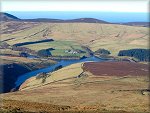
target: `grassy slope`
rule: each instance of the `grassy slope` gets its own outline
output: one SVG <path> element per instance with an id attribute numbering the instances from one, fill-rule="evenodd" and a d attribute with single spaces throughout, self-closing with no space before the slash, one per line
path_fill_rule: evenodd
<path id="1" fill-rule="evenodd" d="M 37 26 L 27 29 L 10 34 L 2 34 L 1 39 L 3 40 L 12 37 L 16 38 L 13 40 L 8 41 L 9 44 L 13 44 L 21 42 L 39 40 L 47 38 L 52 38 L 55 40 L 71 41 L 76 42 L 80 44 L 89 46 L 93 51 L 95 51 L 100 48 L 104 48 L 108 49 L 112 52 L 113 56 L 117 54 L 119 50 L 123 49 L 140 48 L 148 48 L 148 37 L 149 33 L 148 32 L 148 28 L 144 27 L 138 27 L 121 25 L 109 24 L 105 24 L 87 23 L 42 23 Z"/>
<path id="2" fill-rule="evenodd" d="M 149 104 L 148 95 L 144 95 L 139 91 L 135 89 L 145 89 L 149 86 L 148 85 L 147 77 L 141 76 L 116 77 L 117 76 L 100 76 L 100 77 L 92 75 L 91 73 L 87 72 L 86 71 L 86 76 L 77 77 L 72 79 L 60 80 L 61 79 L 78 76 L 82 71 L 81 66 L 81 64 L 76 64 L 69 66 L 55 72 L 50 75 L 46 80 L 46 82 L 51 84 L 43 85 L 39 79 L 39 81 L 34 78 L 33 78 L 24 85 L 26 85 L 30 86 L 28 87 L 27 87 L 23 90 L 16 92 L 3 95 L 3 99 L 8 100 L 12 99 L 22 101 L 19 103 L 23 105 L 18 108 L 22 108 L 32 110 L 44 110 L 53 112 L 53 110 L 46 109 L 41 107 L 41 106 L 49 104 L 61 106 L 71 106 L 65 111 L 87 111 L 92 112 L 97 111 L 95 112 L 105 111 L 109 113 L 109 111 L 119 111 L 120 109 L 120 113 L 125 112 L 136 112 L 148 112 L 149 108 L 148 106 Z M 30 103 L 33 107 L 31 108 L 27 108 L 27 105 L 25 105 L 21 102 L 36 102 L 44 104 L 42 105 L 38 105 L 39 109 L 35 109 L 34 107 L 34 103 Z M 119 91 L 121 90 L 130 90 L 128 91 Z M 2 96 L 1 94 L 0 97 Z M 6 105 L 7 107 L 7 102 Z M 20 105 L 15 105 L 18 106 Z M 64 110 L 59 110 L 62 111 Z"/>
<path id="3" fill-rule="evenodd" d="M 73 64 L 69 66 L 63 68 L 57 71 L 51 72 L 53 73 L 48 73 L 47 77 L 46 78 L 45 82 L 42 82 L 44 78 L 45 77 L 43 77 L 39 79 L 37 79 L 35 75 L 35 77 L 32 77 L 27 80 L 25 81 L 27 82 L 24 82 L 20 89 L 23 90 L 30 89 L 31 87 L 31 89 L 35 87 L 37 87 L 48 84 L 58 81 L 59 81 L 70 78 L 76 77 L 82 73 L 83 71 L 81 67 L 82 63 L 77 63 L 79 64 Z M 67 70 L 67 74 L 66 72 Z"/>
<path id="4" fill-rule="evenodd" d="M 18 55 L 18 57 L 20 52 L 18 51 L 14 51 L 10 49 L 0 49 L 0 53 L 3 54 L 7 54 Z"/>

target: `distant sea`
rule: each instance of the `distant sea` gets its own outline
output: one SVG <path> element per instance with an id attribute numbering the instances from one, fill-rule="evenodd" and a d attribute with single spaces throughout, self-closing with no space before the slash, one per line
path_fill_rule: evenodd
<path id="1" fill-rule="evenodd" d="M 136 12 L 137 13 L 131 12 L 132 13 L 126 12 L 100 12 L 96 11 L 90 12 L 91 11 L 87 12 L 86 10 L 86 12 L 82 12 L 78 11 L 79 12 L 74 11 L 68 12 L 70 11 L 39 11 L 31 12 L 33 11 L 26 12 L 16 11 L 18 12 L 12 11 L 14 12 L 6 12 L 13 15 L 21 19 L 27 19 L 44 18 L 60 19 L 64 19 L 64 20 L 68 19 L 85 18 L 94 18 L 102 20 L 109 22 L 116 23 L 135 22 L 149 22 L 149 14 L 147 13 L 138 13 Z"/>

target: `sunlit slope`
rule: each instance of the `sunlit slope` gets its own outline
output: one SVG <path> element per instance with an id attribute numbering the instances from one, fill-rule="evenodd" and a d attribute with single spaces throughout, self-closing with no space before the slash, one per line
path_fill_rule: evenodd
<path id="1" fill-rule="evenodd" d="M 3 97 L 5 107 L 9 106 L 9 109 L 13 104 L 18 108 L 24 108 L 28 110 L 33 110 L 33 109 L 37 110 L 38 108 L 43 109 L 39 111 L 52 112 L 54 111 L 49 110 L 44 107 L 48 104 L 53 105 L 63 105 L 71 107 L 66 111 L 71 112 L 73 107 L 73 111 L 79 110 L 83 111 L 87 110 L 88 113 L 101 113 L 101 111 L 106 111 L 104 112 L 112 113 L 111 110 L 119 111 L 119 113 L 125 112 L 130 113 L 142 113 L 146 112 L 148 113 L 149 109 L 149 98 L 148 100 L 149 95 L 148 86 L 149 82 L 148 77 L 148 65 L 136 63 L 122 62 L 90 62 L 82 64 L 80 63 L 71 65 L 63 68 L 52 73 L 49 73 L 44 83 L 42 83 L 43 79 L 37 79 L 33 77 L 27 80 L 22 86 L 23 90 L 10 93 L 6 93 L 0 96 Z M 26 108 L 30 105 L 22 102 L 34 102 L 30 104 L 31 108 Z M 9 102 L 11 100 L 17 100 L 19 104 L 17 106 L 15 101 Z M 41 105 L 35 106 L 35 102 L 43 104 Z M 120 68 L 124 66 L 126 68 Z"/>
<path id="2" fill-rule="evenodd" d="M 11 34 L 2 34 L 1 37 L 2 40 L 11 38 L 15 38 L 12 40 L 6 41 L 10 44 L 13 44 L 21 42 L 31 41 L 40 40 L 48 38 L 52 38 L 55 40 L 67 40 L 79 43 L 85 45 L 89 46 L 91 50 L 95 51 L 100 48 L 105 48 L 109 50 L 114 54 L 118 53 L 118 51 L 122 49 L 141 48 L 148 48 L 149 34 L 148 30 L 150 29 L 146 27 L 140 27 L 121 25 L 111 24 L 91 23 L 41 23 L 31 28 L 30 28 L 19 31 L 14 32 Z"/>
<path id="3" fill-rule="evenodd" d="M 82 63 L 76 63 L 78 64 L 73 64 L 69 66 L 63 68 L 57 71 L 51 72 L 53 73 L 48 73 L 48 75 L 43 76 L 39 77 L 39 75 L 38 75 L 34 77 L 32 77 L 27 80 L 21 85 L 20 90 L 28 89 L 37 88 L 35 87 L 40 87 L 40 86 L 48 84 L 53 83 L 64 80 L 73 78 L 79 76 L 81 73 L 82 75 L 83 70 L 82 69 Z"/>

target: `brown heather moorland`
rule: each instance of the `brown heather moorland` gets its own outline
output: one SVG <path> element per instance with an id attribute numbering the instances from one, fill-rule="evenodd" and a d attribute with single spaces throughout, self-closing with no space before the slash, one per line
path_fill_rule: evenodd
<path id="1" fill-rule="evenodd" d="M 28 87 L 23 87 L 19 91 L 5 94 L 1 94 L 1 97 L 3 97 L 3 109 L 17 109 L 25 111 L 40 112 L 54 112 L 71 113 L 69 112 L 76 113 L 80 112 L 87 113 L 144 113 L 149 112 L 149 98 L 148 85 L 149 83 L 147 69 L 148 71 L 148 64 L 129 63 L 128 66 L 126 62 L 111 62 L 113 63 L 107 62 L 100 63 L 92 62 L 88 62 L 81 65 L 80 63 L 65 67 L 65 69 L 62 68 L 63 71 L 62 80 L 58 77 L 59 78 L 54 78 L 50 76 L 46 79 L 46 83 L 39 82 L 39 80 L 32 79 L 23 85 L 28 85 Z M 92 70 L 97 68 L 98 66 L 107 71 L 104 72 L 99 70 L 98 73 Z M 141 70 L 141 73 L 138 74 L 130 72 L 132 68 L 134 72 L 135 71 Z M 71 79 L 67 73 L 73 74 Z M 113 70 L 110 76 L 110 71 L 115 68 L 116 72 Z M 72 73 L 74 69 L 79 72 Z M 120 67 L 126 67 L 120 71 Z M 136 69 L 130 67 L 134 65 Z M 57 75 L 57 70 L 54 75 L 58 76 Z M 104 68 L 107 64 L 108 68 Z M 116 74 L 118 70 L 120 74 Z M 77 68 L 71 68 L 75 66 Z M 58 72 L 62 72 L 59 69 Z M 104 67 L 101 65 L 104 64 Z M 53 76 L 53 72 L 51 75 Z M 75 74 L 80 73 L 77 75 Z"/>

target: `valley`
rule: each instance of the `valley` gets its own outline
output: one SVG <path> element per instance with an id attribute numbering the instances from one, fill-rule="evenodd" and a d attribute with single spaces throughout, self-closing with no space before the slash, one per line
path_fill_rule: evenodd
<path id="1" fill-rule="evenodd" d="M 119 23 L 112 23 L 92 18 L 82 18 L 69 20 L 49 19 L 20 19 L 12 15 L 5 13 L 0 13 L 2 20 L 0 22 L 1 26 L 0 53 L 0 84 L 1 90 L 0 99 L 1 101 L 0 112 L 16 112 L 59 113 L 105 113 L 149 113 L 149 97 L 150 93 L 149 84 L 149 63 L 150 59 L 149 52 L 150 54 L 149 43 L 149 27 L 147 23 L 138 23 L 134 22 L 121 24 Z"/>

